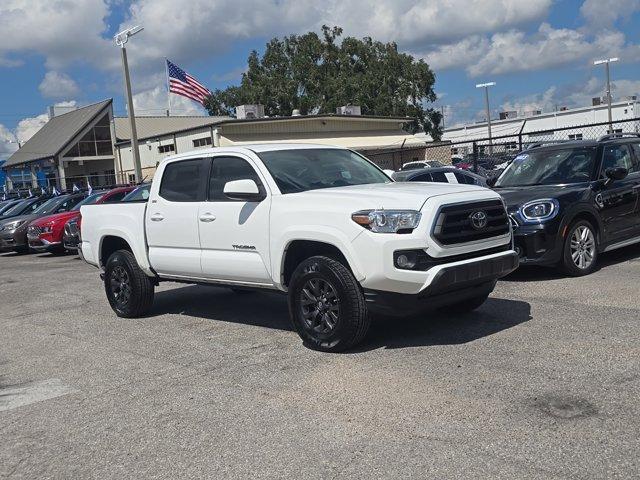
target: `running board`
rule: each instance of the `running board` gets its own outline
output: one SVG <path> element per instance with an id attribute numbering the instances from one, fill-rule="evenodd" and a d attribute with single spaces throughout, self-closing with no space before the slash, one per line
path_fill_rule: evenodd
<path id="1" fill-rule="evenodd" d="M 636 237 L 620 242 L 607 246 L 604 250 L 604 252 L 606 252 L 614 250 L 628 246 L 633 244 L 640 243 L 640 237 Z"/>

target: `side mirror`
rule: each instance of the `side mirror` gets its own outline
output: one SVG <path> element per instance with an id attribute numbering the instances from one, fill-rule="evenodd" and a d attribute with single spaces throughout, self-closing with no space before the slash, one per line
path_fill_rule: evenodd
<path id="1" fill-rule="evenodd" d="M 613 167 L 611 168 L 607 168 L 605 172 L 607 179 L 605 182 L 605 186 L 611 184 L 615 180 L 623 180 L 628 174 L 628 170 L 623 167 Z"/>
<path id="2" fill-rule="evenodd" d="M 262 193 L 261 193 L 255 181 L 251 179 L 241 179 L 227 182 L 224 186 L 223 193 L 229 198 L 233 200 L 256 202 L 262 201 L 266 196 Z"/>

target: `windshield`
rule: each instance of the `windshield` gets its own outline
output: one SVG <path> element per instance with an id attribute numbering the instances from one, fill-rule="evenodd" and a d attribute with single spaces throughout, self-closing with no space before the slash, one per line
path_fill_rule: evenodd
<path id="1" fill-rule="evenodd" d="M 578 147 L 572 148 L 556 149 L 526 152 L 518 155 L 504 171 L 495 184 L 496 187 L 508 187 L 579 183 L 591 180 L 595 165 L 595 147 Z"/>
<path id="2" fill-rule="evenodd" d="M 59 203 L 62 203 L 65 197 L 55 197 L 50 199 L 43 204 L 37 209 L 32 214 L 47 214 L 52 212 L 57 207 Z"/>
<path id="3" fill-rule="evenodd" d="M 3 215 L 14 215 L 20 212 L 25 207 L 28 202 L 29 201 L 19 201 L 19 202 L 15 204 L 10 208 L 6 209 L 2 214 Z"/>
<path id="4" fill-rule="evenodd" d="M 76 205 L 75 207 L 70 210 L 74 211 L 79 211 L 82 205 L 89 205 L 97 203 L 105 194 L 107 192 L 99 192 L 101 193 L 96 193 L 91 195 L 87 197 Z"/>
<path id="5" fill-rule="evenodd" d="M 296 193 L 310 190 L 353 185 L 392 183 L 391 179 L 385 174 L 362 156 L 348 150 L 336 149 L 323 149 L 300 149 L 263 152 L 259 155 L 283 194 Z"/>
<path id="6" fill-rule="evenodd" d="M 122 199 L 122 202 L 145 201 L 149 198 L 150 184 L 145 184 L 147 185 L 142 185 L 129 193 Z"/>

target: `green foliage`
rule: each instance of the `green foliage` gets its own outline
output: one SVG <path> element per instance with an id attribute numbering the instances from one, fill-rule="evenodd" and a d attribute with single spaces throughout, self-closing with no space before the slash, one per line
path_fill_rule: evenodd
<path id="1" fill-rule="evenodd" d="M 416 60 L 410 55 L 398 52 L 396 43 L 384 43 L 365 38 L 342 37 L 342 28 L 322 26 L 322 37 L 314 32 L 273 39 L 266 45 L 265 54 L 261 57 L 253 50 L 248 59 L 248 67 L 239 85 L 216 91 L 207 99 L 206 107 L 210 115 L 233 115 L 235 105 L 258 103 L 264 105 L 267 116 L 288 116 L 297 108 L 303 114 L 335 113 L 337 107 L 345 105 L 360 105 L 364 115 L 407 116 L 417 119 L 406 128 L 413 133 L 422 129 L 438 139 L 441 133 L 441 113 L 425 106 L 437 98 L 433 90 L 435 75 L 423 60 Z"/>

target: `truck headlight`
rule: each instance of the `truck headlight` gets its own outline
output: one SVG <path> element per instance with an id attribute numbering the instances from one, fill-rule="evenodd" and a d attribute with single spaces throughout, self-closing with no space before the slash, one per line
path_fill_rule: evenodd
<path id="1" fill-rule="evenodd" d="M 553 199 L 541 199 L 528 202 L 520 208 L 520 216 L 527 222 L 536 223 L 548 220 L 556 216 L 559 211 L 559 204 L 557 200 Z"/>
<path id="2" fill-rule="evenodd" d="M 414 210 L 387 210 L 381 209 L 379 210 L 365 210 L 356 212 L 352 214 L 352 220 L 365 228 L 377 233 L 408 233 L 417 227 L 421 218 L 421 213 Z"/>

